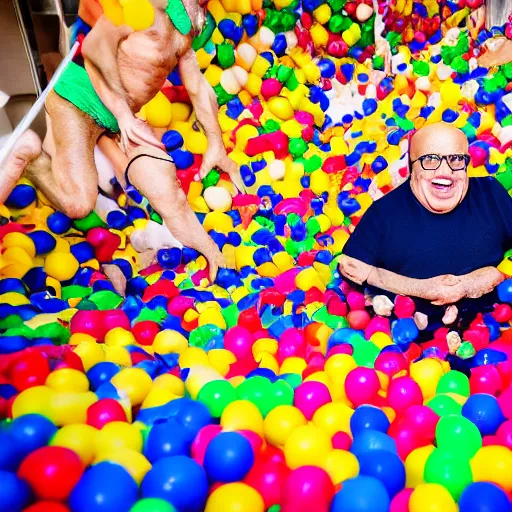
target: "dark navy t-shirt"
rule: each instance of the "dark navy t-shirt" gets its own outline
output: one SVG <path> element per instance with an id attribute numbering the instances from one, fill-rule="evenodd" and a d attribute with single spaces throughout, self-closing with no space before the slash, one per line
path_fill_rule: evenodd
<path id="1" fill-rule="evenodd" d="M 468 191 L 462 202 L 451 212 L 444 214 L 435 214 L 427 210 L 414 196 L 409 180 L 371 205 L 345 245 L 343 253 L 373 266 L 379 267 L 410 278 L 424 279 L 446 274 L 463 275 L 483 267 L 496 266 L 502 261 L 505 252 L 512 247 L 512 199 L 500 183 L 492 177 L 470 178 Z"/>

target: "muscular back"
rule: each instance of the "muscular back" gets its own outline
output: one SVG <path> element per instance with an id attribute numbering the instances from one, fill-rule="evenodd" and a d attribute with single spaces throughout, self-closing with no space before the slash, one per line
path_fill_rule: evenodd
<path id="1" fill-rule="evenodd" d="M 191 45 L 192 35 L 184 36 L 174 27 L 166 13 L 161 9 L 155 8 L 155 21 L 149 29 L 132 33 L 120 44 L 117 56 L 119 72 L 122 84 L 127 92 L 131 109 L 135 113 L 158 93 L 164 84 L 167 77 L 177 64 L 179 58 L 187 52 Z"/>

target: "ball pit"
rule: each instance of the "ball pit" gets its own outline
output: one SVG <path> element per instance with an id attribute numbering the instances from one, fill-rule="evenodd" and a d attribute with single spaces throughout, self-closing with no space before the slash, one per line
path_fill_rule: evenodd
<path id="1" fill-rule="evenodd" d="M 0 211 L 0 510 L 7 512 L 278 512 L 459 512 L 510 511 L 512 491 L 512 278 L 498 286 L 500 301 L 493 313 L 478 316 L 463 336 L 476 353 L 464 361 L 447 355 L 446 331 L 440 330 L 427 345 L 419 345 L 413 299 L 375 297 L 370 308 L 364 296 L 343 283 L 336 264 L 347 240 L 371 202 L 399 185 L 407 177 L 404 138 L 427 123 L 443 120 L 463 130 L 470 142 L 470 176 L 494 176 L 508 191 L 512 190 L 511 63 L 489 70 L 477 67 L 476 58 L 490 33 L 471 34 L 461 25 L 480 2 L 380 2 L 385 35 L 391 50 L 391 75 L 384 77 L 385 62 L 374 36 L 375 15 L 373 2 L 334 0 L 209 0 L 207 29 L 194 44 L 199 65 L 217 95 L 224 144 L 240 169 L 247 193 L 236 195 L 227 175 L 213 169 L 201 182 L 194 179 L 207 146 L 177 72 L 170 74 L 169 83 L 142 111 L 147 122 L 165 131 L 162 139 L 193 210 L 229 262 L 212 285 L 206 281 L 206 259 L 191 249 L 161 249 L 156 264 L 141 270 L 129 238 L 151 222 L 161 222 L 155 212 L 140 205 L 74 221 L 48 207 L 28 180 L 22 178 Z M 123 6 L 125 19 L 138 28 L 152 21 L 146 0 Z M 126 297 L 119 295 L 101 270 L 104 263 L 116 263 L 127 279 Z M 508 253 L 499 270 L 512 277 Z M 105 11 L 114 16 L 116 4 L 101 2 Z M 450 29 L 443 38 L 440 23 Z"/>

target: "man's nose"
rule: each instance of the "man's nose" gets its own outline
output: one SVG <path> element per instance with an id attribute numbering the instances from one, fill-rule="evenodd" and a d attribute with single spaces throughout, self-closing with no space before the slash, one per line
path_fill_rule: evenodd
<path id="1" fill-rule="evenodd" d="M 443 158 L 439 167 L 436 171 L 436 174 L 441 175 L 450 174 L 453 172 L 451 168 L 448 164 L 447 158 Z"/>

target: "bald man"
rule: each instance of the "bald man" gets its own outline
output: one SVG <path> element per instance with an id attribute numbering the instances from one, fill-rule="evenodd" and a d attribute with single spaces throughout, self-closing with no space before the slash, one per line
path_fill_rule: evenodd
<path id="1" fill-rule="evenodd" d="M 410 143 L 410 176 L 407 181 L 369 207 L 346 244 L 340 262 L 340 271 L 349 281 L 367 287 L 372 295 L 385 294 L 391 299 L 396 295 L 406 295 L 415 299 L 417 310 L 425 314 L 416 316 L 418 327 L 425 329 L 427 317 L 429 329 L 458 322 L 459 327 L 473 320 L 477 312 L 491 311 L 498 299 L 495 287 L 506 278 L 496 267 L 502 260 L 505 252 L 512 247 L 512 199 L 498 181 L 491 177 L 479 178 L 468 178 L 467 169 L 470 159 L 468 153 L 468 141 L 464 133 L 448 124 L 438 123 L 423 128 L 414 134 Z"/>

